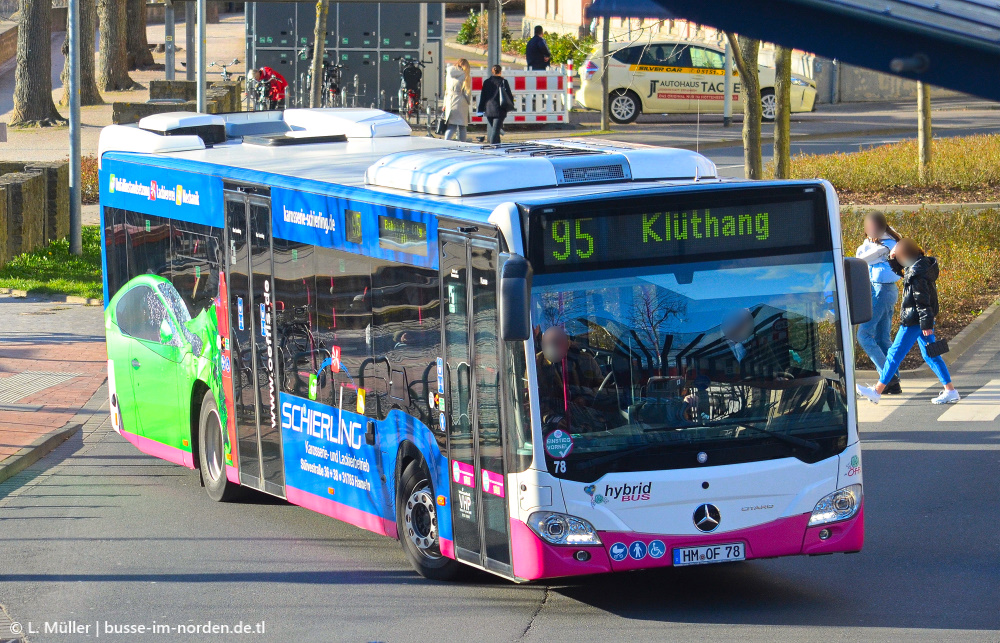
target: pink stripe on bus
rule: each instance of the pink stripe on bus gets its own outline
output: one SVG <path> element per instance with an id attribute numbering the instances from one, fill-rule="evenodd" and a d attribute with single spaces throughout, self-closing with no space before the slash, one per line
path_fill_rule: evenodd
<path id="1" fill-rule="evenodd" d="M 177 448 L 122 430 L 121 435 L 127 439 L 142 452 L 191 469 L 195 468 L 192 454 Z"/>
<path id="2" fill-rule="evenodd" d="M 239 474 L 236 466 L 226 465 L 226 476 L 228 481 L 236 484 L 240 484 Z"/>
<path id="3" fill-rule="evenodd" d="M 454 559 L 456 558 L 454 544 L 452 540 L 443 538 L 439 538 L 439 548 L 442 555 L 448 558 Z"/>
<path id="4" fill-rule="evenodd" d="M 367 530 L 394 538 L 398 538 L 395 522 L 344 504 L 303 491 L 290 486 L 286 486 L 286 499 L 291 503 L 323 514 Z"/>

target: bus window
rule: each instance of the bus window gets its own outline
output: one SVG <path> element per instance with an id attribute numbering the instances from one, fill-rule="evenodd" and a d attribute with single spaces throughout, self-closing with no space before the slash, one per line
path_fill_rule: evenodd
<path id="1" fill-rule="evenodd" d="M 319 381 L 328 379 L 330 368 L 324 368 L 324 363 L 330 356 L 329 350 L 318 345 L 314 334 L 316 311 L 316 271 L 314 257 L 315 247 L 300 243 L 276 239 L 273 242 L 273 255 L 275 294 L 276 342 L 281 366 L 281 386 L 283 391 L 302 397 L 317 399 L 319 392 Z"/>
<path id="2" fill-rule="evenodd" d="M 105 251 L 106 255 L 108 292 L 111 297 L 128 281 L 127 248 L 127 236 L 125 222 L 125 211 L 118 208 L 104 207 L 105 241 Z"/>
<path id="3" fill-rule="evenodd" d="M 405 409 L 426 424 L 433 426 L 428 399 L 436 390 L 436 359 L 440 352 L 439 295 L 438 274 L 436 270 L 405 265 L 382 263 L 373 270 L 374 293 L 373 332 L 376 357 L 385 357 L 389 364 L 386 410 L 397 406 Z"/>
<path id="4" fill-rule="evenodd" d="M 185 303 L 191 316 L 195 317 L 211 305 L 218 293 L 221 257 L 221 229 L 180 221 L 172 221 L 170 262 L 171 282 Z"/>
<path id="5" fill-rule="evenodd" d="M 166 277 L 170 275 L 169 259 L 170 253 L 170 225 L 168 220 L 155 216 L 126 210 L 126 220 L 129 278 L 144 274 L 152 274 Z"/>
<path id="6" fill-rule="evenodd" d="M 314 263 L 316 270 L 315 287 L 316 324 L 313 335 L 317 348 L 330 354 L 331 364 L 324 369 L 318 382 L 317 400 L 326 404 L 352 411 L 357 411 L 357 390 L 362 380 L 362 369 L 371 362 L 372 352 L 370 346 L 371 326 L 371 266 L 367 257 L 327 248 L 315 247 Z M 375 406 L 366 400 L 366 414 Z"/>

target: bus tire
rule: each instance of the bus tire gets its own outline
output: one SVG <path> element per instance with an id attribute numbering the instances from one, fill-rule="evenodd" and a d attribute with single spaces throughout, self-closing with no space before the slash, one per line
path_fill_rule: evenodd
<path id="1" fill-rule="evenodd" d="M 772 122 L 776 119 L 777 104 L 775 92 L 773 88 L 761 89 L 761 117 L 763 122 Z"/>
<path id="2" fill-rule="evenodd" d="M 628 90 L 616 90 L 611 92 L 609 99 L 609 117 L 614 123 L 621 124 L 628 124 L 634 122 L 638 117 L 641 112 L 641 101 L 635 93 Z"/>
<path id="3" fill-rule="evenodd" d="M 199 418 L 199 467 L 206 491 L 210 498 L 218 502 L 226 502 L 236 500 L 242 490 L 240 486 L 229 481 L 226 474 L 225 464 L 223 428 L 212 390 L 207 390 L 203 398 Z"/>
<path id="4" fill-rule="evenodd" d="M 422 576 L 431 580 L 446 581 L 456 579 L 463 570 L 463 565 L 457 561 L 443 556 L 440 552 L 437 530 L 437 509 L 429 475 L 421 462 L 414 460 L 407 465 L 398 484 L 396 508 L 397 530 L 402 548 L 414 569 Z"/>

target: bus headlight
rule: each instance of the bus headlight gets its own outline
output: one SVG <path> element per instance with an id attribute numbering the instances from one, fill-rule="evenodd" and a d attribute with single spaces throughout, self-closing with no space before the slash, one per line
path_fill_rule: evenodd
<path id="1" fill-rule="evenodd" d="M 529 527 L 534 533 L 547 542 L 554 545 L 601 545 L 601 541 L 594 527 L 587 521 L 574 516 L 553 512 L 543 511 L 532 513 L 529 517 L 527 523 Z"/>
<path id="2" fill-rule="evenodd" d="M 810 517 L 808 527 L 850 519 L 858 512 L 862 495 L 862 485 L 856 484 L 838 490 L 822 498 L 816 505 Z"/>

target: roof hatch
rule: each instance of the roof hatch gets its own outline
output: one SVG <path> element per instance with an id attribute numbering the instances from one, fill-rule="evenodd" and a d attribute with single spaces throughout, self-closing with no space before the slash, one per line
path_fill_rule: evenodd
<path id="1" fill-rule="evenodd" d="M 555 139 L 535 142 L 477 146 L 469 145 L 414 152 L 403 152 L 384 157 L 367 169 L 366 184 L 444 196 L 464 196 L 502 191 L 639 180 L 713 178 L 716 174 L 715 164 L 702 155 L 686 150 L 625 145 L 604 141 L 585 143 Z"/>

